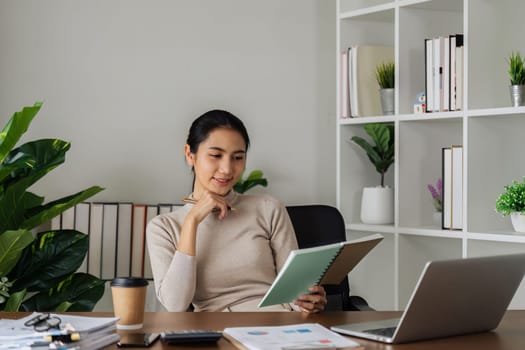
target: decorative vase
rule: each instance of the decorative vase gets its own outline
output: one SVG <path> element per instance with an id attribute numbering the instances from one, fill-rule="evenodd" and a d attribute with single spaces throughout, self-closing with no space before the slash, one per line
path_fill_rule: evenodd
<path id="1" fill-rule="evenodd" d="M 392 188 L 379 186 L 377 187 L 366 187 L 363 189 L 361 206 L 361 221 L 366 224 L 392 224 L 394 221 L 394 192 Z"/>
<path id="2" fill-rule="evenodd" d="M 436 211 L 434 212 L 433 213 L 433 222 L 434 226 L 442 227 L 442 212 Z"/>
<path id="3" fill-rule="evenodd" d="M 511 221 L 515 231 L 519 233 L 525 233 L 525 215 L 524 215 L 519 212 L 514 212 L 510 214 L 511 217 Z"/>
<path id="4" fill-rule="evenodd" d="M 521 106 L 525 105 L 525 85 L 511 85 L 510 88 L 510 94 L 512 106 L 515 107 Z"/>
<path id="5" fill-rule="evenodd" d="M 381 107 L 382 107 L 383 115 L 392 115 L 394 114 L 395 104 L 394 100 L 395 94 L 395 89 L 393 88 L 389 88 L 385 89 L 380 89 Z"/>

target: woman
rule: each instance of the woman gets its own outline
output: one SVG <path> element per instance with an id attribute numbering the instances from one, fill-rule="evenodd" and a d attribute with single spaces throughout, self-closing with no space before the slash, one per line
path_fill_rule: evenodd
<path id="1" fill-rule="evenodd" d="M 298 247 L 293 228 L 284 206 L 277 200 L 267 195 L 241 195 L 232 190 L 245 169 L 249 138 L 243 123 L 231 113 L 220 110 L 212 110 L 202 115 L 192 123 L 184 150 L 186 160 L 194 173 L 193 191 L 190 197 L 192 202 L 171 213 L 157 216 L 147 226 L 147 239 L 157 298 L 170 311 L 185 311 L 191 303 L 196 311 L 256 311 L 258 304 L 282 267 L 290 251 Z M 265 308 L 272 311 L 298 309 L 310 313 L 322 311 L 326 303 L 326 295 L 322 286 L 313 286 L 308 294 L 302 296 L 292 305 L 278 305 Z"/>

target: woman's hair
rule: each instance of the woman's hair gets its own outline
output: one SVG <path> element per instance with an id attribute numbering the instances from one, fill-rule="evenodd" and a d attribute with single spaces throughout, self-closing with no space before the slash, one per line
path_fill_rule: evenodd
<path id="1" fill-rule="evenodd" d="M 231 113 L 223 110 L 219 110 L 211 110 L 205 113 L 193 121 L 189 131 L 186 143 L 188 144 L 192 153 L 196 153 L 201 142 L 205 141 L 213 130 L 220 128 L 224 128 L 231 129 L 238 132 L 244 139 L 246 147 L 246 151 L 248 150 L 250 143 L 249 137 L 246 129 L 242 121 Z"/>

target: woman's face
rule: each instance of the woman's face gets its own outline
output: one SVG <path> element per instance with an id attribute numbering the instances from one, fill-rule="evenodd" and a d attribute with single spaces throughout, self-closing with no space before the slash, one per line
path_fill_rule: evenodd
<path id="1" fill-rule="evenodd" d="M 202 190 L 207 190 L 213 193 L 224 196 L 229 192 L 241 176 L 245 168 L 246 162 L 246 145 L 244 140 L 240 133 L 234 130 L 226 128 L 219 128 L 212 131 L 204 141 L 200 143 L 196 153 L 191 153 L 189 145 L 185 145 L 185 153 L 188 164 L 193 167 L 195 174 L 194 194 L 198 195 Z"/>

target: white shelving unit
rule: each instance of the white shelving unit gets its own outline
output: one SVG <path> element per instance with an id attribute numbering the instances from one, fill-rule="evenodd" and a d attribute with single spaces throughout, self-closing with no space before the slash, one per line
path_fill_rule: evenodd
<path id="1" fill-rule="evenodd" d="M 505 185 L 525 176 L 525 160 L 522 153 L 525 148 L 525 108 L 511 108 L 510 103 L 506 58 L 515 50 L 525 54 L 525 42 L 520 31 L 525 4 L 524 0 L 337 0 L 337 53 L 354 45 L 390 45 L 395 47 L 396 77 L 396 113 L 392 116 L 340 119 L 338 110 L 337 135 L 337 205 L 345 218 L 349 238 L 374 232 L 382 233 L 386 238 L 350 275 L 351 293 L 364 296 L 373 307 L 380 310 L 404 309 L 425 263 L 429 260 L 525 252 L 525 235 L 514 233 L 509 219 L 495 212 L 495 201 Z M 458 33 L 464 33 L 464 110 L 452 112 L 412 114 L 414 100 L 417 93 L 424 90 L 424 39 Z M 367 225 L 359 222 L 362 187 L 379 185 L 379 176 L 362 150 L 348 140 L 354 135 L 364 136 L 363 125 L 370 122 L 392 122 L 395 127 L 396 142 L 395 163 L 386 176 L 386 182 L 395 189 L 395 223 L 391 225 Z M 441 148 L 453 145 L 463 144 L 464 190 L 463 231 L 451 231 L 432 226 L 433 205 L 426 184 L 435 182 L 441 175 Z M 525 308 L 525 284 L 523 282 L 510 307 Z"/>

